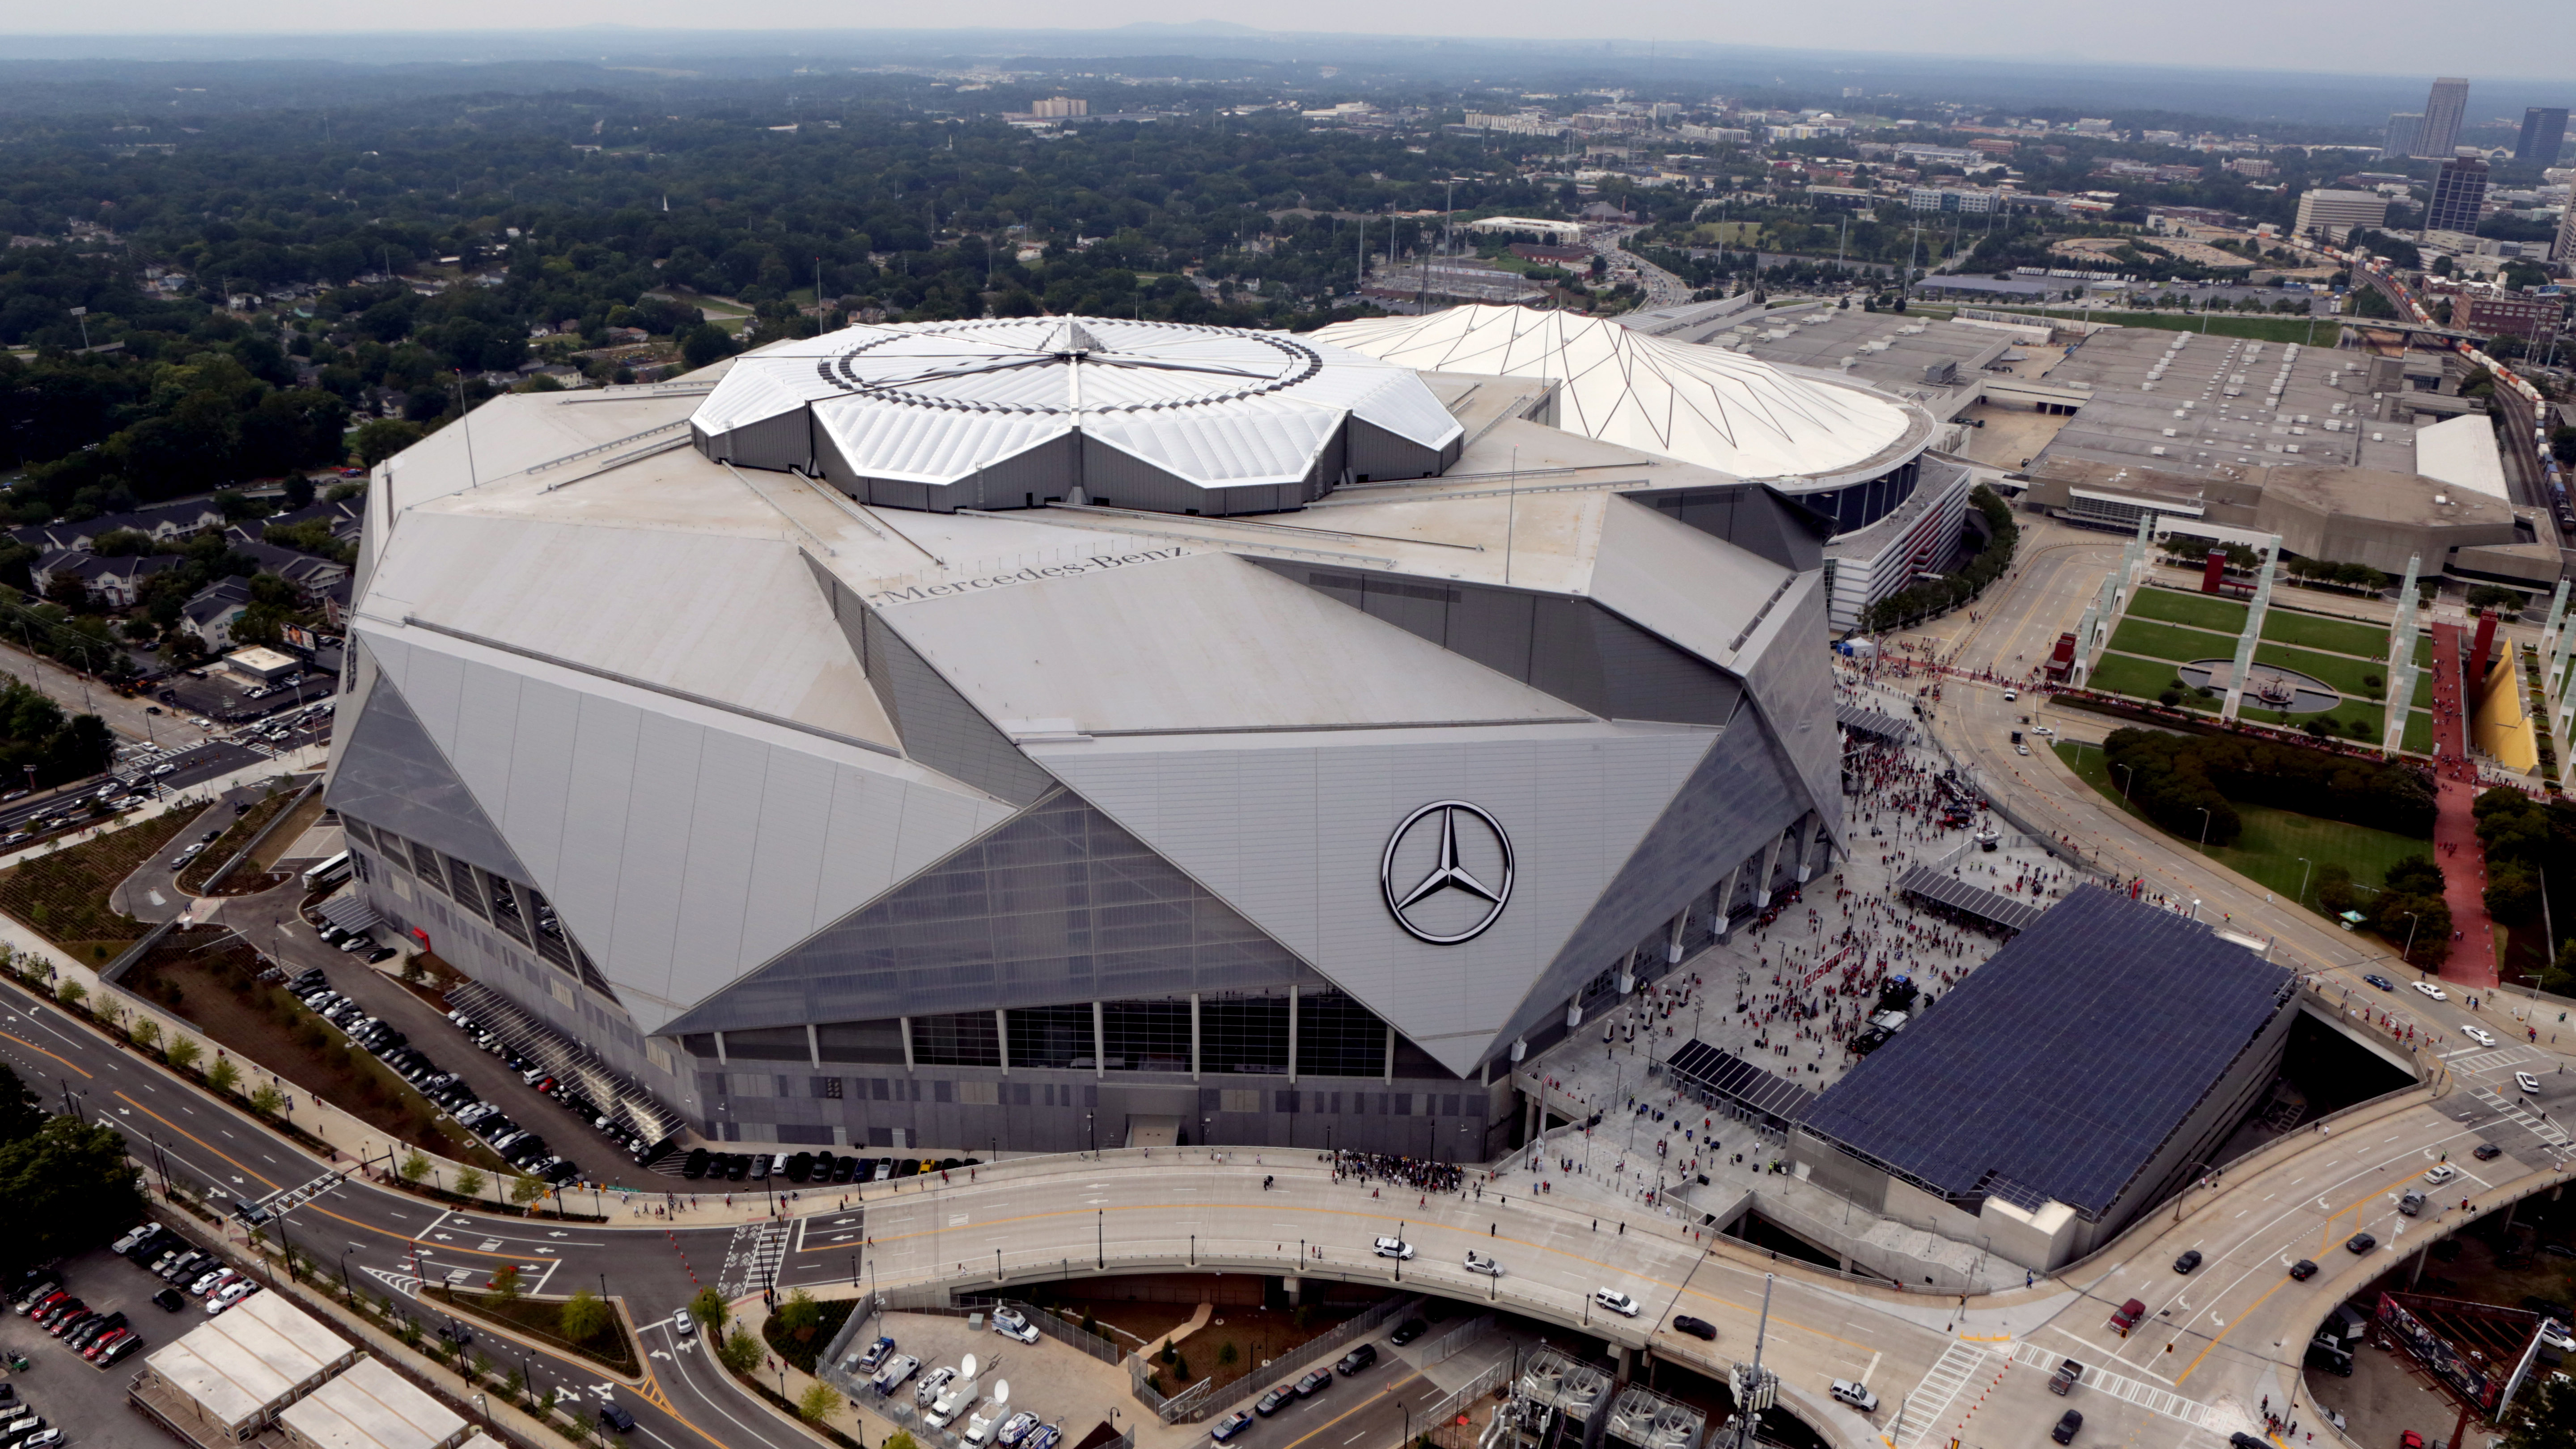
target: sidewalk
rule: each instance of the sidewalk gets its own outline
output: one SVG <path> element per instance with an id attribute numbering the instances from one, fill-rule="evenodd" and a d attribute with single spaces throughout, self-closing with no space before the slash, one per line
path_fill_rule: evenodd
<path id="1" fill-rule="evenodd" d="M 2440 972 L 2443 979 L 2467 986 L 2490 987 L 2498 983 L 2493 926 L 2483 902 L 2486 875 L 2481 845 L 2475 833 L 2474 803 L 2478 792 L 2477 767 L 2467 749 L 2468 683 L 2464 677 L 2464 629 L 2458 624 L 2437 621 L 2432 627 L 2434 646 L 2433 722 L 2437 760 L 2437 815 L 2434 834 L 2436 864 L 2441 868 L 2455 936 Z"/>

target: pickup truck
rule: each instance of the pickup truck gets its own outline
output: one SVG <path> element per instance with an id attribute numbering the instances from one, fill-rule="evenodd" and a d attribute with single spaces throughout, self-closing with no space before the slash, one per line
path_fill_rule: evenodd
<path id="1" fill-rule="evenodd" d="M 2125 1302 L 2110 1320 L 2111 1328 L 2125 1338 L 2146 1312 L 2143 1301 L 2132 1299 Z"/>
<path id="2" fill-rule="evenodd" d="M 2048 1386 L 2051 1392 L 2065 1397 L 2079 1381 L 2083 1370 L 2083 1364 L 2070 1358 L 2063 1361 L 2053 1374 Z"/>

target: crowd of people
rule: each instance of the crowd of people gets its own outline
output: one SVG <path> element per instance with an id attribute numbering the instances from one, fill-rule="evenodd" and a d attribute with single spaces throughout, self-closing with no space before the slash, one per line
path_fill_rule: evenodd
<path id="1" fill-rule="evenodd" d="M 1366 1184 L 1399 1186 L 1420 1193 L 1464 1191 L 1468 1186 L 1465 1171 L 1456 1164 L 1383 1153 L 1338 1149 L 1331 1154 L 1334 1182 L 1353 1181 Z"/>

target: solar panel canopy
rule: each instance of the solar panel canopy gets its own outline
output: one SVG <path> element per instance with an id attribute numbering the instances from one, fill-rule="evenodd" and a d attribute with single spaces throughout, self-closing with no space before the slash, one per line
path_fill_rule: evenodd
<path id="1" fill-rule="evenodd" d="M 1693 1038 L 1667 1058 L 1667 1067 L 1675 1074 L 1781 1122 L 1795 1121 L 1816 1099 L 1812 1091 L 1753 1065 L 1731 1054 Z"/>
<path id="2" fill-rule="evenodd" d="M 1955 1197 L 1974 1196 L 1998 1177 L 2099 1219 L 2287 1002 L 2293 976 L 2193 920 L 2086 885 L 2063 900 L 1819 1098 L 1799 1126 Z"/>
<path id="3" fill-rule="evenodd" d="M 1909 869 L 1897 884 L 1900 891 L 1916 894 L 1948 908 L 1962 911 L 2013 930 L 2026 930 L 2046 913 L 2041 908 L 1945 874 L 1919 864 Z"/>

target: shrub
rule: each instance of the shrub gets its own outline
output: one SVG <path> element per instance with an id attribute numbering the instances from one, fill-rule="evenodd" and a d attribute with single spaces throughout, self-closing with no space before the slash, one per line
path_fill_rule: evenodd
<path id="1" fill-rule="evenodd" d="M 594 1293 L 585 1288 L 576 1290 L 558 1311 L 558 1327 L 564 1338 L 576 1344 L 585 1343 L 605 1333 L 611 1325 L 613 1316 L 608 1305 Z"/>

